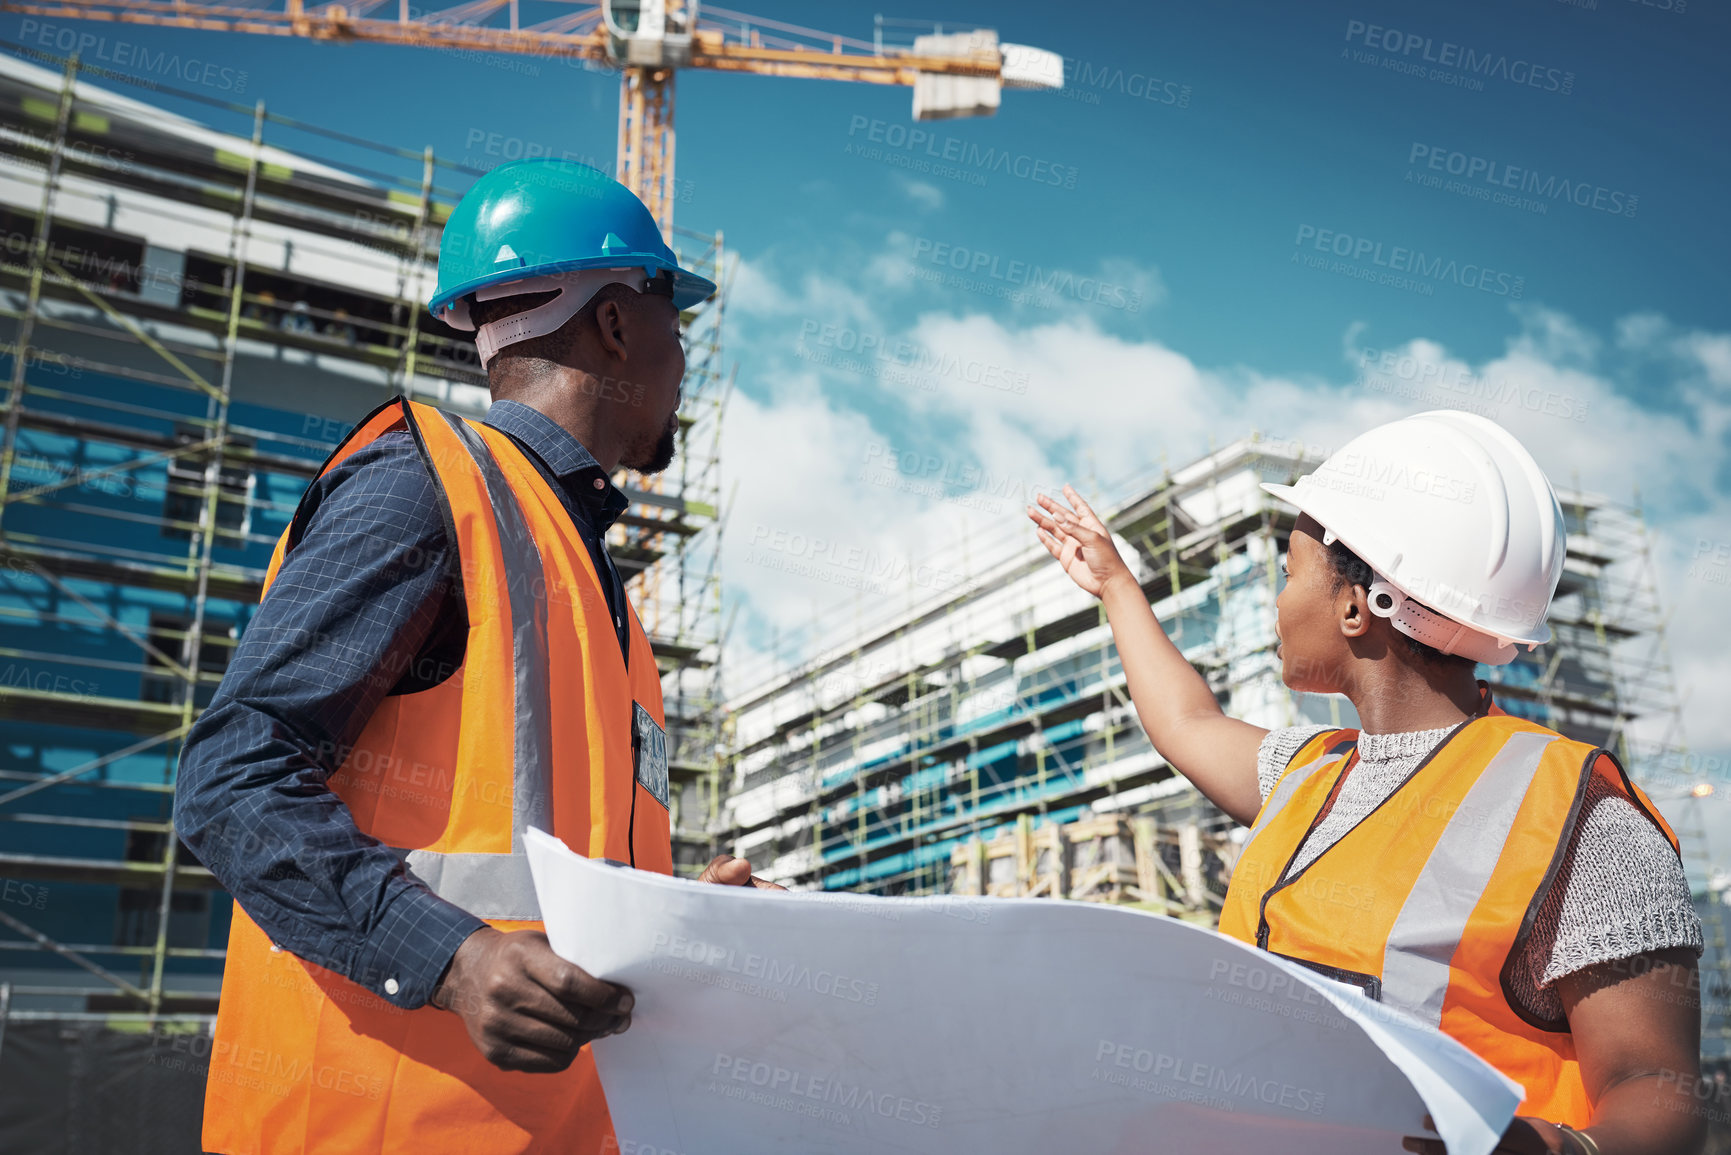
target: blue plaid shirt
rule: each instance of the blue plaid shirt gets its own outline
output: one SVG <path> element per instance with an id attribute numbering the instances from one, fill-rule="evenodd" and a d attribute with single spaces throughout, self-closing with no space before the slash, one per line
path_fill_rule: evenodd
<path id="1" fill-rule="evenodd" d="M 447 534 L 437 485 L 408 432 L 387 433 L 312 483 L 302 501 L 303 532 L 243 636 L 217 693 L 188 736 L 180 764 L 174 816 L 179 836 L 277 946 L 353 980 L 404 1009 L 427 1002 L 458 947 L 483 921 L 440 898 L 407 873 L 397 854 L 362 832 L 327 782 L 385 697 L 432 688 L 453 674 L 463 661 L 467 621 L 456 578 L 458 555 Z M 607 592 L 622 652 L 628 647 L 626 597 L 602 536 L 629 504 L 586 448 L 548 417 L 521 402 L 498 401 L 485 423 L 513 438 L 552 485 L 588 546 Z"/>

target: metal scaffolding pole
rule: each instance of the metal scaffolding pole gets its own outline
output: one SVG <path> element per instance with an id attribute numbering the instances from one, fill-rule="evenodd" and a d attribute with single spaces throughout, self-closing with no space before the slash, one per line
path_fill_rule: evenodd
<path id="1" fill-rule="evenodd" d="M 197 552 L 192 621 L 183 641 L 181 665 L 186 674 L 179 691 L 183 725 L 190 728 L 198 712 L 197 699 L 214 547 L 219 529 L 226 444 L 228 440 L 235 360 L 258 176 L 262 158 L 265 103 L 261 100 L 256 103 L 248 171 L 240 211 L 231 230 L 229 257 L 234 271 L 229 294 L 229 313 L 218 396 L 206 399 L 206 420 L 212 430 L 212 447 L 205 466 L 199 530 L 189 540 Z M 164 838 L 163 872 L 149 990 L 149 1014 L 154 1017 L 161 1012 L 164 963 L 168 946 L 179 841 L 171 820 Z"/>
<path id="2" fill-rule="evenodd" d="M 66 62 L 55 127 L 30 254 L 29 285 L 24 312 L 19 321 L 12 352 L 13 360 L 8 390 L 4 436 L 0 448 L 0 520 L 4 517 L 11 481 L 22 409 L 26 373 L 40 300 L 55 194 L 60 177 L 66 132 L 76 91 L 78 58 L 75 53 Z"/>
<path id="3" fill-rule="evenodd" d="M 184 855 L 168 814 L 174 757 L 263 585 L 263 556 L 328 451 L 336 421 L 366 388 L 399 393 L 478 415 L 485 396 L 469 345 L 419 310 L 440 228 L 470 171 L 425 149 L 401 150 L 197 94 L 152 85 L 152 99 L 183 99 L 247 116 L 251 134 L 185 133 L 174 118 L 157 123 L 104 92 L 69 60 L 64 78 L 0 81 L 17 98 L 0 110 L 0 154 L 42 184 L 9 194 L 16 221 L 35 215 L 35 243 L 0 261 L 1 311 L 18 324 L 10 376 L 0 385 L 5 431 L 0 467 L 0 624 L 20 632 L 0 641 L 0 659 L 104 681 L 101 691 L 57 693 L 24 683 L 0 685 L 0 717 L 19 756 L 0 769 L 0 818 L 11 843 L 0 846 L 6 876 L 104 890 L 91 905 L 101 926 L 71 921 L 72 901 L 41 924 L 0 929 L 0 956 L 13 966 L 37 954 L 51 966 L 102 965 L 122 981 L 107 988 L 12 983 L 12 1015 L 40 1013 L 32 999 L 89 997 L 149 1021 L 170 1021 L 188 1000 L 210 1001 L 198 961 L 222 959 L 219 941 L 183 946 L 189 897 L 220 891 L 210 872 Z M 630 502 L 615 549 L 638 601 L 653 587 L 667 599 L 653 645 L 679 725 L 675 838 L 682 870 L 713 843 L 727 718 L 719 703 L 719 426 L 730 382 L 720 355 L 722 300 L 688 314 L 693 374 L 687 378 L 680 467 L 656 486 L 625 483 Z M 404 172 L 349 182 L 306 179 L 275 127 L 388 153 Z M 318 409 L 291 413 L 267 397 L 279 362 L 293 361 L 321 383 Z M 92 131 L 132 135 L 125 180 L 100 166 L 83 146 Z M 729 281 L 721 240 L 678 229 L 676 239 L 723 286 Z M 89 224 L 91 202 L 109 204 L 108 225 Z M 325 273 L 336 259 L 356 272 L 354 283 Z M 66 836 L 65 850 L 41 844 L 45 831 Z"/>

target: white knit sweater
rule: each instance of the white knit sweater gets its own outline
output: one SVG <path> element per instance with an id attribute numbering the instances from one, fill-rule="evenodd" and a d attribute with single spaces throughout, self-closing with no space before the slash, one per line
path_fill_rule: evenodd
<path id="1" fill-rule="evenodd" d="M 1553 985 L 1557 979 L 1593 965 L 1671 947 L 1702 948 L 1701 928 L 1681 864 L 1662 833 L 1633 804 L 1594 782 L 1588 790 L 1571 844 L 1511 977 L 1514 994 L 1528 1011 L 1544 1019 L 1563 1018 L 1562 1005 Z M 1294 871 L 1308 864 L 1385 800 L 1452 728 L 1383 735 L 1361 734 L 1358 742 L 1359 762 L 1345 781 L 1330 813 L 1305 842 L 1293 864 Z M 1305 726 L 1272 730 L 1262 742 L 1258 758 L 1259 784 L 1264 801 L 1297 749 L 1328 726 Z"/>

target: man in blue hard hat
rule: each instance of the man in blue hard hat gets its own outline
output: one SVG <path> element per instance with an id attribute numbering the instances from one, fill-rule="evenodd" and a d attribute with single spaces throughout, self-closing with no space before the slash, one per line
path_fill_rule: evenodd
<path id="1" fill-rule="evenodd" d="M 213 1050 L 244 1071 L 213 1061 L 206 1103 L 205 1149 L 234 1152 L 417 1148 L 454 1127 L 475 1151 L 604 1151 L 613 1138 L 585 1044 L 628 1027 L 633 997 L 553 954 L 541 926 L 520 835 L 528 824 L 553 830 L 580 852 L 652 870 L 671 871 L 665 734 L 656 664 L 603 539 L 629 502 L 609 478 L 620 467 L 655 473 L 673 460 L 684 358 L 679 313 L 713 294 L 714 284 L 681 268 L 641 201 L 589 166 L 539 160 L 502 166 L 478 180 L 444 230 L 432 314 L 475 337 L 494 401 L 483 424 L 400 399 L 359 424 L 309 488 L 276 554 L 263 600 L 212 703 L 187 738 L 176 801 L 176 830 L 238 902 Z M 720 856 L 702 874 L 708 882 L 757 886 L 747 861 Z M 279 1081 L 247 1075 L 259 1055 Z"/>

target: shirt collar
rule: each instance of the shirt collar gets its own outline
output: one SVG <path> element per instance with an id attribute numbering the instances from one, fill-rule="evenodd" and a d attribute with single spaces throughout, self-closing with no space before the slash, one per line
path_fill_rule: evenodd
<path id="1" fill-rule="evenodd" d="M 522 402 L 504 399 L 493 402 L 484 418 L 484 423 L 512 437 L 540 458 L 562 487 L 595 518 L 599 531 L 605 531 L 629 505 L 629 500 L 611 481 L 590 452 L 569 432 L 540 411 Z"/>

